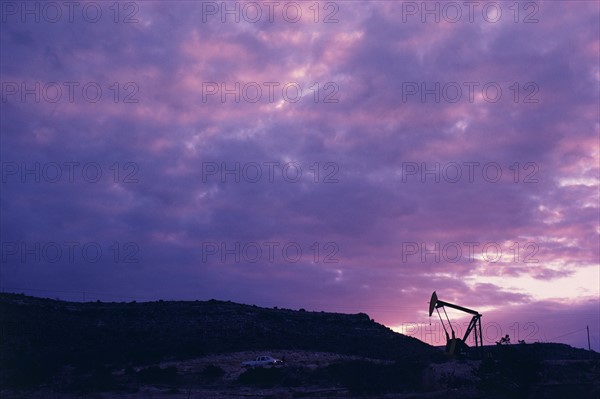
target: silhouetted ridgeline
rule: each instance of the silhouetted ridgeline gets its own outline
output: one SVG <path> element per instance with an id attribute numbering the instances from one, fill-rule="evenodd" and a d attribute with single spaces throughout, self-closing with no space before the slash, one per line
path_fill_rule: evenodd
<path id="1" fill-rule="evenodd" d="M 44 367 L 43 374 L 66 365 L 82 367 L 92 363 L 115 365 L 141 364 L 170 359 L 184 359 L 217 353 L 252 350 L 297 349 L 363 356 L 385 359 L 418 359 L 422 361 L 440 355 L 438 350 L 416 339 L 399 334 L 373 321 L 365 314 L 344 314 L 270 309 L 219 301 L 164 301 L 135 303 L 70 302 L 38 298 L 15 294 L 0 294 L 0 315 L 1 333 L 0 368 L 4 369 Z"/>
<path id="2" fill-rule="evenodd" d="M 372 320 L 365 314 L 343 314 L 270 309 L 219 301 L 165 301 L 138 303 L 81 303 L 37 298 L 14 294 L 0 294 L 0 397 L 20 399 L 77 399 L 83 397 L 133 399 L 172 398 L 174 394 L 184 394 L 189 398 L 223 399 L 244 396 L 266 397 L 276 399 L 302 398 L 319 399 L 339 399 L 351 397 L 385 398 L 388 393 L 409 393 L 415 398 L 437 399 L 494 397 L 499 398 L 599 398 L 600 390 L 597 376 L 600 371 L 600 354 L 559 344 L 540 343 L 486 346 L 481 360 L 467 358 L 447 360 L 441 351 L 413 338 L 398 334 Z M 260 352 L 288 357 L 285 367 L 244 370 L 239 363 Z"/>

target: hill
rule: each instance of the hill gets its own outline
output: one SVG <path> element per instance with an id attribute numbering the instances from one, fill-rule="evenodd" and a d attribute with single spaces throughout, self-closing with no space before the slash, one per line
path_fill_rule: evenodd
<path id="1" fill-rule="evenodd" d="M 323 398 L 338 399 L 353 396 L 368 398 L 529 398 L 540 397 L 556 399 L 571 396 L 581 398 L 597 398 L 600 393 L 600 354 L 559 344 L 536 343 L 485 347 L 480 358 L 447 359 L 440 349 L 432 347 L 416 339 L 399 334 L 373 321 L 365 314 L 345 314 L 283 309 L 272 309 L 221 301 L 161 301 L 137 303 L 69 302 L 31 297 L 17 294 L 0 294 L 0 398 L 73 399 L 77 398 L 162 399 L 179 397 L 188 399 L 246 397 L 280 399 L 303 398 Z M 285 366 L 244 370 L 240 363 L 263 354 L 285 359 Z"/>
<path id="2" fill-rule="evenodd" d="M 0 323 L 2 327 L 0 361 L 3 370 L 13 370 L 15 375 L 26 374 L 31 385 L 48 380 L 65 366 L 85 368 L 90 364 L 103 364 L 111 368 L 153 363 L 166 360 L 187 359 L 228 352 L 272 350 L 298 350 L 335 353 L 391 360 L 428 360 L 440 354 L 438 350 L 416 339 L 399 334 L 373 321 L 365 314 L 347 314 L 271 309 L 220 301 L 169 301 L 117 303 L 88 302 L 83 303 L 37 298 L 15 294 L 0 294 Z"/>

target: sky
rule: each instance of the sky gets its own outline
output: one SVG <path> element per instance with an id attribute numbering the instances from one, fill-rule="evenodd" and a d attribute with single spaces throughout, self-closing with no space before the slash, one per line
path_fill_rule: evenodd
<path id="1" fill-rule="evenodd" d="M 428 301 L 434 290 L 442 300 L 482 312 L 485 344 L 492 344 L 506 334 L 530 342 L 560 342 L 587 348 L 587 325 L 593 350 L 600 351 L 600 54 L 599 3 L 594 1 L 450 2 L 357 1 L 157 2 L 43 2 L 0 1 L 0 74 L 1 240 L 0 290 L 68 300 L 138 301 L 162 299 L 206 300 L 211 298 L 272 307 L 367 314 L 379 323 L 432 344 L 444 343 L 439 319 L 428 317 Z M 448 312 L 458 331 L 464 331 L 467 315 Z"/>

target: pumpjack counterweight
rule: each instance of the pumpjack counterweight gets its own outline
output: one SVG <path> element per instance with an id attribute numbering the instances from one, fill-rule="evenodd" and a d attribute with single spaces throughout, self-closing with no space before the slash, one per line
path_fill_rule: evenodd
<path id="1" fill-rule="evenodd" d="M 466 342 L 470 334 L 473 333 L 475 347 L 479 352 L 483 346 L 481 322 L 482 315 L 478 312 L 464 307 L 447 302 L 439 300 L 435 291 L 434 290 L 429 303 L 429 316 L 431 317 L 434 310 L 436 310 L 445 332 L 447 341 L 446 348 L 446 352 L 451 356 L 455 354 L 464 352 L 468 347 Z M 473 316 L 462 339 L 456 338 L 455 333 L 445 309 L 447 307 L 471 314 Z M 438 308 L 442 308 L 446 317 L 449 328 L 451 332 L 451 336 L 450 336 Z"/>

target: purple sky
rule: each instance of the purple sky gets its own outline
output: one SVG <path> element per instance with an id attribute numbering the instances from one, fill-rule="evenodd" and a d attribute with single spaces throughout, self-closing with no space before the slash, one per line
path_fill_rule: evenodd
<path id="1" fill-rule="evenodd" d="M 368 314 L 378 322 L 431 343 L 441 343 L 439 326 L 427 317 L 428 298 L 435 289 L 441 298 L 482 312 L 487 344 L 506 334 L 530 341 L 558 341 L 587 348 L 586 325 L 590 327 L 592 347 L 600 351 L 599 88 L 599 3 L 594 1 L 466 2 L 339 1 L 335 2 L 119 2 L 79 2 L 75 4 L 2 1 L 0 10 L 1 80 L 1 154 L 2 164 L 0 289 L 72 300 L 219 299 L 270 306 Z M 453 312 L 452 321 L 465 321 Z"/>

